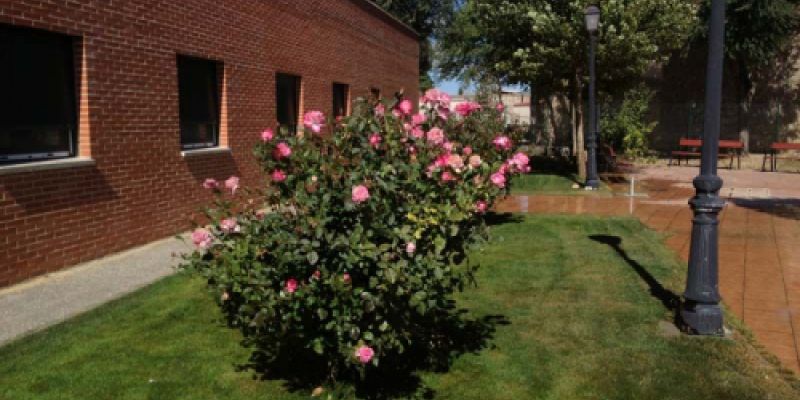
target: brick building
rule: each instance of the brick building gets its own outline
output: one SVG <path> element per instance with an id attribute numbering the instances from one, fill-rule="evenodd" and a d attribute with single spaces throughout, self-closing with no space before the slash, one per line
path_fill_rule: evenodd
<path id="1" fill-rule="evenodd" d="M 214 1 L 135 0 L 115 1 L 76 0 L 0 0 L 0 179 L 0 287 L 51 271 L 165 237 L 187 229 L 190 216 L 211 198 L 200 185 L 206 177 L 224 179 L 232 175 L 240 176 L 245 186 L 264 182 L 251 153 L 263 128 L 296 124 L 304 110 L 319 109 L 330 115 L 336 107 L 341 113 L 350 99 L 381 92 L 387 95 L 402 89 L 415 101 L 418 78 L 418 41 L 415 33 L 366 0 L 248 0 Z"/>

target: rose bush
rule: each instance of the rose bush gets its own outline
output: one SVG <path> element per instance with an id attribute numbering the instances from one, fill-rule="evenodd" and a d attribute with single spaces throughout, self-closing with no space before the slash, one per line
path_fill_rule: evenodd
<path id="1" fill-rule="evenodd" d="M 265 130 L 254 153 L 270 182 L 261 190 L 240 189 L 236 176 L 221 183 L 208 179 L 203 186 L 220 194 L 216 203 L 205 212 L 211 223 L 191 234 L 198 251 L 186 257 L 185 267 L 198 271 L 207 279 L 231 325 L 238 327 L 266 360 L 278 359 L 282 354 L 308 352 L 325 366 L 328 378 L 334 379 L 400 360 L 411 347 L 426 348 L 437 345 L 430 328 L 455 313 L 450 296 L 470 282 L 472 269 L 465 257 L 468 247 L 486 238 L 484 214 L 506 190 L 511 175 L 529 170 L 527 155 L 512 153 L 514 139 L 503 135 L 500 114 L 495 108 L 471 104 L 451 113 L 448 95 L 432 90 L 424 94 L 425 108 L 416 115 L 407 100 L 370 107 L 364 101 L 356 104 L 353 115 L 333 122 L 314 110 L 304 116 L 305 132 L 296 135 Z"/>

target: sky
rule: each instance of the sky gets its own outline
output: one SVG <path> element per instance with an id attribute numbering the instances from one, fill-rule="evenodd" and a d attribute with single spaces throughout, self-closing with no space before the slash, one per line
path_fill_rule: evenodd
<path id="1" fill-rule="evenodd" d="M 454 80 L 436 80 L 435 84 L 437 88 L 451 95 L 455 95 L 458 94 L 461 82 Z M 469 88 L 465 91 L 469 92 L 472 91 L 473 88 Z"/>
<path id="2" fill-rule="evenodd" d="M 460 82 L 456 80 L 434 79 L 435 87 L 446 92 L 451 95 L 457 95 L 461 84 Z M 526 88 L 519 86 L 504 86 L 503 89 L 516 92 L 526 90 Z M 464 91 L 470 93 L 474 92 L 474 86 L 470 86 Z"/>

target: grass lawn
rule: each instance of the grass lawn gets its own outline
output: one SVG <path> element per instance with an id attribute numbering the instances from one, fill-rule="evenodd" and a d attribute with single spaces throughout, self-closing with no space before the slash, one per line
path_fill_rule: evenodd
<path id="1" fill-rule="evenodd" d="M 447 373 L 421 372 L 422 382 L 440 399 L 800 399 L 800 382 L 764 358 L 741 333 L 732 340 L 675 337 L 659 334 L 659 322 L 669 320 L 668 301 L 682 287 L 683 265 L 661 243 L 659 237 L 634 220 L 562 216 L 531 216 L 494 226 L 492 243 L 474 256 L 481 264 L 478 280 L 480 286 L 459 296 L 460 306 L 468 308 L 473 316 L 502 315 L 508 323 L 498 325 L 487 349 L 458 357 Z M 249 352 L 238 344 L 239 334 L 222 326 L 216 309 L 199 280 L 179 274 L 66 323 L 0 348 L 0 399 L 307 399 L 310 391 L 287 391 L 282 381 L 253 379 L 253 373 L 236 368 L 247 362 Z M 733 320 L 737 333 L 743 329 Z"/>
<path id="2" fill-rule="evenodd" d="M 512 193 L 517 195 L 534 194 L 565 195 L 595 195 L 599 194 L 606 195 L 610 195 L 611 191 L 607 184 L 601 181 L 601 186 L 598 192 L 587 191 L 582 189 L 574 189 L 573 185 L 578 182 L 577 177 L 573 175 L 542 172 L 535 172 L 517 177 L 513 180 Z"/>

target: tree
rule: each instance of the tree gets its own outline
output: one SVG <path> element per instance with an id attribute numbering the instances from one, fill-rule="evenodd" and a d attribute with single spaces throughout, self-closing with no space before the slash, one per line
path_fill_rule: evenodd
<path id="1" fill-rule="evenodd" d="M 579 173 L 583 176 L 585 165 L 583 146 L 583 94 L 587 71 L 586 65 L 588 38 L 584 25 L 584 10 L 587 5 L 597 2 L 588 0 L 468 0 L 458 11 L 450 28 L 443 34 L 440 49 L 439 67 L 445 77 L 468 77 L 475 74 L 487 74 L 496 76 L 505 84 L 528 84 L 538 95 L 563 94 L 567 96 L 575 117 L 573 127 L 578 159 Z M 605 92 L 613 95 L 623 93 L 638 84 L 649 66 L 667 61 L 671 50 L 684 46 L 695 25 L 697 5 L 693 0 L 608 0 L 598 2 L 603 11 L 598 51 L 599 87 Z"/>
<path id="2" fill-rule="evenodd" d="M 429 74 L 432 67 L 432 47 L 431 40 L 434 40 L 442 29 L 450 24 L 454 12 L 456 0 L 375 0 L 376 4 L 394 16 L 414 29 L 420 36 L 420 52 L 419 59 L 420 89 L 424 91 L 433 86 L 433 82 Z"/>
<path id="3" fill-rule="evenodd" d="M 757 93 L 756 81 L 761 81 L 767 84 L 785 85 L 794 71 L 794 63 L 783 56 L 791 47 L 792 41 L 800 32 L 800 15 L 798 11 L 799 0 L 728 0 L 727 5 L 726 46 L 726 56 L 736 72 L 740 92 L 739 105 L 742 118 L 740 136 L 749 151 L 749 122 L 747 116 L 751 114 L 751 104 Z M 692 46 L 703 46 L 706 41 L 707 22 L 710 1 L 704 1 L 700 10 L 698 24 L 692 42 Z M 786 62 L 775 62 L 780 59 Z"/>

